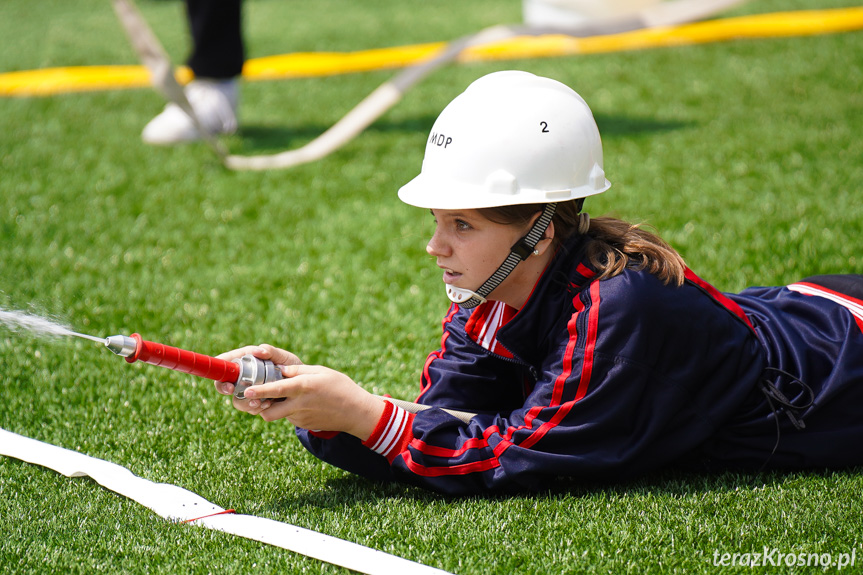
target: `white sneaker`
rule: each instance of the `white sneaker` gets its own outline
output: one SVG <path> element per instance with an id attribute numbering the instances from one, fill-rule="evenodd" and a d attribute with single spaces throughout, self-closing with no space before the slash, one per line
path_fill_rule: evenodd
<path id="1" fill-rule="evenodd" d="M 198 79 L 189 83 L 184 89 L 185 94 L 203 128 L 213 134 L 230 134 L 236 132 L 237 126 L 238 81 L 234 79 L 222 81 L 207 79 Z M 192 120 L 177 104 L 169 103 L 164 110 L 147 124 L 142 133 L 142 138 L 145 143 L 156 145 L 167 145 L 203 139 Z"/>

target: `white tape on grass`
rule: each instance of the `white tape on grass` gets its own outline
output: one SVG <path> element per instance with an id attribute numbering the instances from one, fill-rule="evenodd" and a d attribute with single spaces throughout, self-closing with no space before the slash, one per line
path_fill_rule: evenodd
<path id="1" fill-rule="evenodd" d="M 310 530 L 260 517 L 230 513 L 192 492 L 172 484 L 155 483 L 137 476 L 127 469 L 119 465 L 19 435 L 0 428 L 0 454 L 51 469 L 69 477 L 90 477 L 105 488 L 125 496 L 150 509 L 165 519 L 188 522 L 276 546 L 310 557 L 370 575 L 440 575 L 446 572 L 360 545 Z"/>

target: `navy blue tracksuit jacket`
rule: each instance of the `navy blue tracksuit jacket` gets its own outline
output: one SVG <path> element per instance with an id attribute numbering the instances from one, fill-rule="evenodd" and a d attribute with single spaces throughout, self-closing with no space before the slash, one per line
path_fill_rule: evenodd
<path id="1" fill-rule="evenodd" d="M 520 312 L 491 300 L 469 311 L 452 304 L 444 320 L 441 348 L 428 357 L 421 376 L 420 403 L 478 413 L 468 424 L 436 408 L 412 415 L 389 405 L 372 437 L 364 444 L 352 436 L 296 430 L 302 444 L 316 456 L 346 470 L 373 478 L 406 482 L 448 494 L 525 490 L 540 487 L 559 476 L 590 480 L 627 478 L 671 464 L 710 469 L 836 467 L 863 463 L 863 301 L 807 281 L 785 287 L 748 289 L 739 294 L 721 294 L 690 271 L 683 287 L 668 286 L 646 271 L 629 270 L 600 282 L 585 256 L 585 239 L 576 236 L 560 250 Z"/>

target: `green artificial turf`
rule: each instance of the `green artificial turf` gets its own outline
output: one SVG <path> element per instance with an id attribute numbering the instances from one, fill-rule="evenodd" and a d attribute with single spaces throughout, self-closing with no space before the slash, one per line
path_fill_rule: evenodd
<path id="1" fill-rule="evenodd" d="M 436 72 L 351 143 L 322 161 L 284 171 L 249 173 L 225 171 L 203 144 L 157 149 L 140 143 L 140 130 L 164 103 L 152 90 L 124 90 L 0 100 L 0 307 L 49 316 L 95 336 L 140 332 L 145 338 L 212 355 L 248 343 L 269 342 L 293 350 L 305 361 L 344 370 L 372 392 L 413 399 L 423 361 L 438 345 L 441 317 L 448 306 L 437 269 L 423 250 L 432 224 L 427 212 L 400 204 L 395 191 L 419 171 L 426 135 L 438 112 L 472 80 L 494 70 L 517 68 L 559 79 L 575 88 L 591 105 L 602 133 L 610 191 L 585 205 L 592 215 L 607 213 L 652 225 L 675 246 L 697 273 L 723 291 L 786 283 L 815 273 L 863 272 L 860 231 L 863 220 L 863 32 L 808 37 L 752 40 L 589 56 L 453 65 Z M 715 572 L 714 553 L 855 553 L 863 565 L 863 478 L 858 471 L 703 476 L 667 472 L 617 485 L 560 484 L 544 494 L 446 499 L 419 489 L 370 483 L 322 463 L 303 451 L 286 422 L 270 424 L 235 411 L 204 381 L 147 365 L 127 364 L 92 342 L 37 338 L 0 328 L 0 427 L 123 465 L 144 478 L 183 486 L 218 505 L 306 527 L 456 573 Z M 165 520 L 88 479 L 73 479 L 5 457 L 0 460 L 0 571 L 52 573 L 131 572 L 345 572 L 336 567 L 270 546 Z M 520 20 L 520 3 L 513 0 L 411 2 L 247 0 L 245 15 L 250 57 L 314 50 L 355 50 L 452 39 L 493 24 Z M 130 64 L 137 62 L 106 1 L 4 0 L 0 5 L 0 72 L 69 65 Z M 242 88 L 242 132 L 224 141 L 237 154 L 267 153 L 298 147 L 322 132 L 394 72 L 388 71 L 312 79 L 245 83 Z M 180 1 L 140 0 L 140 7 L 178 64 L 188 48 Z M 853 1 L 761 0 L 743 5 L 732 14 L 853 6 Z M 807 572 L 821 569 L 770 567 L 775 572 Z"/>

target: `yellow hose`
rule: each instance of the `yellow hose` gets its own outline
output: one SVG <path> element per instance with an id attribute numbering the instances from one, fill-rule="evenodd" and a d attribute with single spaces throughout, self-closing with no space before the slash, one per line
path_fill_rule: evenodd
<path id="1" fill-rule="evenodd" d="M 625 33 L 579 38 L 563 35 L 527 36 L 470 48 L 459 57 L 458 61 L 486 61 L 602 53 L 745 39 L 817 35 L 860 30 L 863 26 L 863 6 L 839 9 L 784 12 L 711 20 L 671 27 L 644 29 Z M 431 57 L 447 45 L 442 42 L 349 52 L 297 53 L 253 59 L 246 62 L 242 77 L 249 81 L 324 76 L 405 67 Z M 130 65 L 126 66 L 89 66 L 50 68 L 0 74 L 0 96 L 44 96 L 72 92 L 150 87 L 148 70 L 144 66 Z M 191 72 L 182 66 L 177 71 L 177 80 L 183 84 L 191 79 Z"/>

